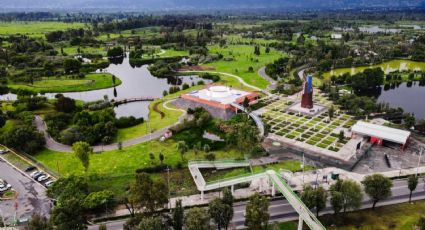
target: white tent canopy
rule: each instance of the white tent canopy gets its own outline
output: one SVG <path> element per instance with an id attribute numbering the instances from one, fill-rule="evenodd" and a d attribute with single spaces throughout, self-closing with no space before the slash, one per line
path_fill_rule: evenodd
<path id="1" fill-rule="evenodd" d="M 359 134 L 361 135 L 375 137 L 380 138 L 384 140 L 404 145 L 407 141 L 411 133 L 408 131 L 388 127 L 384 126 L 361 121 L 358 121 L 351 129 L 353 133 Z"/>

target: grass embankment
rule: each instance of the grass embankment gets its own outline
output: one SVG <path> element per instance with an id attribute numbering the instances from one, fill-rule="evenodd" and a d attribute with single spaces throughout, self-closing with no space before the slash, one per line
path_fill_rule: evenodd
<path id="1" fill-rule="evenodd" d="M 166 100 L 157 100 L 149 104 L 149 120 L 141 124 L 131 127 L 123 129 L 119 129 L 116 137 L 114 141 L 123 141 L 127 140 L 146 135 L 151 131 L 153 132 L 173 124 L 177 122 L 179 117 L 181 116 L 183 112 L 178 110 L 171 110 L 164 108 L 163 104 Z M 167 107 L 172 107 L 169 103 Z M 154 110 L 154 107 L 156 107 L 157 111 Z M 163 116 L 160 115 L 162 111 Z"/>
<path id="2" fill-rule="evenodd" d="M 375 208 L 375 210 L 370 209 L 347 213 L 343 216 L 339 216 L 336 223 L 332 222 L 333 216 L 329 215 L 319 218 L 329 230 L 368 230 L 372 229 L 377 230 L 388 230 L 392 229 L 401 230 L 413 230 L 419 219 L 425 212 L 425 201 L 419 201 L 414 204 L 405 203 Z"/>
<path id="3" fill-rule="evenodd" d="M 349 73 L 353 75 L 357 73 L 362 72 L 366 69 L 371 68 L 375 68 L 379 67 L 386 73 L 397 71 L 397 70 L 402 71 L 406 70 L 411 71 L 417 71 L 415 70 L 425 71 L 425 62 L 419 62 L 408 60 L 390 60 L 392 61 L 387 61 L 380 64 L 373 65 L 348 68 L 341 68 L 337 69 L 327 72 L 322 75 L 324 79 L 328 79 L 329 78 L 333 75 L 339 76 L 344 74 L 345 73 Z"/>
<path id="4" fill-rule="evenodd" d="M 212 46 L 208 46 L 209 52 L 212 53 L 220 53 L 225 57 L 218 61 L 207 64 L 207 65 L 215 68 L 217 72 L 221 72 L 230 73 L 239 76 L 247 83 L 263 89 L 267 88 L 268 82 L 264 79 L 258 75 L 257 71 L 262 67 L 272 62 L 285 55 L 280 52 L 276 50 L 271 48 L 269 53 L 265 53 L 265 48 L 261 47 L 260 56 L 254 55 L 254 46 L 246 45 L 232 45 L 225 47 L 220 47 L 216 45 Z M 234 58 L 231 62 L 223 60 L 230 57 Z M 252 72 L 249 71 L 249 67 L 254 67 Z"/>
<path id="5" fill-rule="evenodd" d="M 99 54 L 105 56 L 106 56 L 106 51 L 107 53 L 106 47 L 95 47 L 85 46 L 81 47 L 75 46 L 71 46 L 67 47 L 64 47 L 63 50 L 67 55 L 75 55 L 79 53 L 78 51 L 78 47 L 80 49 L 80 53 Z M 57 48 L 60 49 L 60 47 Z"/>
<path id="6" fill-rule="evenodd" d="M 88 175 L 95 178 L 92 182 L 93 186 L 99 187 L 105 189 L 109 189 L 119 196 L 123 194 L 130 181 L 134 179 L 135 169 L 144 168 L 160 164 L 159 157 L 159 153 L 162 152 L 165 158 L 164 163 L 170 165 L 175 168 L 179 163 L 184 168 L 180 170 L 173 170 L 171 174 L 180 175 L 175 177 L 180 177 L 192 180 L 185 167 L 187 160 L 204 159 L 204 153 L 198 152 L 197 155 L 194 151 L 190 150 L 184 154 L 184 160 L 177 150 L 176 141 L 171 139 L 164 142 L 157 141 L 157 140 L 136 145 L 123 148 L 122 150 L 116 150 L 90 155 L 90 166 L 88 172 L 85 174 L 81 163 L 73 154 L 56 152 L 51 150 L 44 150 L 34 156 L 35 158 L 47 167 L 63 176 L 76 175 Z M 214 151 L 217 159 L 234 158 L 241 157 L 241 154 L 231 149 L 224 149 L 222 150 Z M 178 181 L 169 180 L 173 183 L 174 188 L 173 192 L 186 191 L 191 191 L 193 184 L 183 180 L 184 184 L 180 185 Z M 162 173 L 154 173 L 153 177 L 163 177 Z M 155 157 L 154 161 L 150 159 L 149 153 L 153 153 Z M 99 175 L 98 179 L 93 175 Z"/>
<path id="7" fill-rule="evenodd" d="M 86 75 L 84 79 L 69 79 L 65 77 L 55 78 L 45 78 L 41 80 L 34 81 L 34 84 L 26 84 L 12 83 L 7 86 L 13 90 L 22 89 L 31 91 L 35 93 L 53 93 L 76 92 L 87 91 L 108 88 L 120 85 L 122 81 L 117 77 L 114 85 L 112 78 L 112 75 L 108 73 L 92 73 Z"/>
<path id="8" fill-rule="evenodd" d="M 84 23 L 75 23 L 53 22 L 44 22 L 30 21 L 32 22 L 26 21 L 25 22 L 19 21 L 19 22 L 15 21 L 13 22 L 0 22 L 0 35 L 23 34 L 33 37 L 44 37 L 45 33 L 59 30 L 76 29 L 85 27 Z"/>

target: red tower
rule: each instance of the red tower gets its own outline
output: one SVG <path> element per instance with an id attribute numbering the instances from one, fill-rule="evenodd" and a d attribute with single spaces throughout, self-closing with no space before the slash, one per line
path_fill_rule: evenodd
<path id="1" fill-rule="evenodd" d="M 301 107 L 304 108 L 312 109 L 313 107 L 313 92 L 312 81 L 312 77 L 310 74 L 307 78 L 307 80 L 304 84 L 303 87 L 303 91 L 301 103 Z"/>

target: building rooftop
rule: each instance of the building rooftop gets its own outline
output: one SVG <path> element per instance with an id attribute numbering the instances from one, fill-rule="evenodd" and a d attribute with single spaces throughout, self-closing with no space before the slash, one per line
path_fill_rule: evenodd
<path id="1" fill-rule="evenodd" d="M 250 92 L 239 90 L 234 89 L 230 87 L 219 85 L 210 85 L 212 86 L 207 86 L 206 88 L 199 90 L 192 91 L 186 94 L 188 96 L 201 99 L 204 100 L 216 102 L 222 104 L 229 104 L 237 102 L 243 98 L 252 94 L 252 92 Z"/>
<path id="2" fill-rule="evenodd" d="M 363 135 L 376 137 L 389 141 L 401 144 L 405 144 L 407 141 L 411 133 L 408 131 L 388 127 L 361 121 L 358 121 L 352 128 L 352 132 L 357 133 Z"/>

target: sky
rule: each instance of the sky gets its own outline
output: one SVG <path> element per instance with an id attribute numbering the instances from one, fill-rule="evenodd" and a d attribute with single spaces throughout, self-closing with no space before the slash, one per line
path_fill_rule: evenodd
<path id="1" fill-rule="evenodd" d="M 52 10 L 71 9 L 76 11 L 81 10 L 81 11 L 93 9 L 110 9 L 130 11 L 153 11 L 205 9 L 260 9 L 310 9 L 339 9 L 356 8 L 375 7 L 379 8 L 390 7 L 425 7 L 425 0 L 0 0 L 1 10 L 43 10 L 41 9 Z"/>

